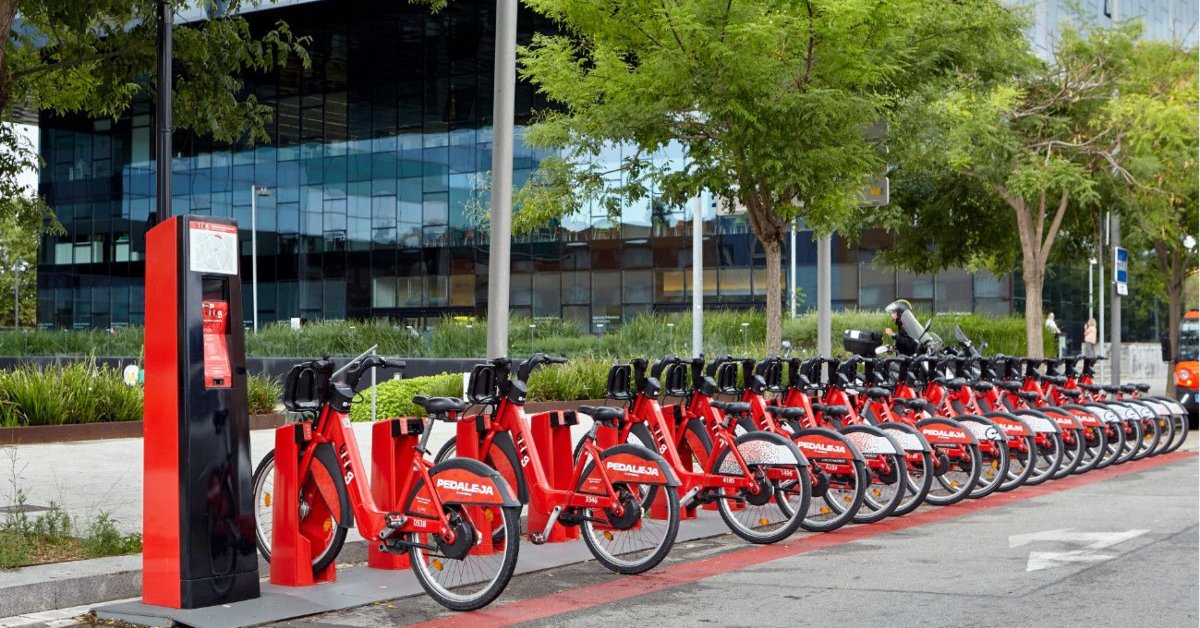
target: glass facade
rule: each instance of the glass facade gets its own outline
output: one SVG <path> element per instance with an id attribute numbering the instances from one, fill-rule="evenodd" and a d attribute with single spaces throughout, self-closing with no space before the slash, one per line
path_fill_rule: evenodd
<path id="1" fill-rule="evenodd" d="M 456 2 L 435 15 L 409 3 L 369 0 L 350 3 L 325 0 L 247 14 L 250 25 L 265 28 L 281 18 L 298 34 L 310 36 L 311 69 L 293 63 L 272 75 L 246 77 L 247 88 L 274 111 L 266 145 L 228 147 L 182 133 L 176 135 L 172 185 L 174 212 L 234 217 L 240 224 L 244 294 L 249 295 L 252 201 L 257 225 L 259 320 L 387 317 L 418 326 L 445 315 L 484 315 L 489 272 L 486 234 L 472 217 L 474 200 L 490 186 L 494 6 L 485 2 Z M 107 327 L 141 323 L 144 315 L 144 233 L 155 205 L 152 107 L 141 102 L 119 120 L 95 120 L 41 115 L 42 192 L 67 230 L 65 235 L 47 237 L 40 252 L 38 321 L 44 327 Z M 690 210 L 648 201 L 628 206 L 615 222 L 600 208 L 584 208 L 552 228 L 513 240 L 511 310 L 535 318 L 564 318 L 593 329 L 645 312 L 688 309 L 692 283 Z M 873 266 L 874 251 L 887 246 L 887 235 L 871 232 L 851 248 L 835 237 L 834 307 L 880 307 L 899 296 L 941 311 L 1010 312 L 1013 305 L 1010 279 L 956 271 L 921 277 Z M 731 308 L 760 307 L 771 286 L 766 285 L 765 257 L 743 217 L 718 214 L 714 203 L 705 202 L 703 286 L 707 305 Z M 532 112 L 547 106 L 527 83 L 518 86 L 514 184 L 521 185 L 542 158 L 519 139 Z M 797 235 L 798 284 L 811 304 L 816 295 L 815 248 L 809 231 Z M 519 42 L 550 26 L 525 10 L 520 16 Z M 252 196 L 252 186 L 266 187 L 269 196 Z M 599 159 L 618 159 L 620 147 Z"/>

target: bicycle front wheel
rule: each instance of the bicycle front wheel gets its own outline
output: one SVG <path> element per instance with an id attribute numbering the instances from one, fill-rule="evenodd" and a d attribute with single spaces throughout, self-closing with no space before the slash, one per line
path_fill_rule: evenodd
<path id="1" fill-rule="evenodd" d="M 414 533 L 408 536 L 412 543 L 428 546 L 439 546 L 438 551 L 410 545 L 409 558 L 413 572 L 426 593 L 436 601 L 451 610 L 468 611 L 486 606 L 503 592 L 515 569 L 519 546 L 519 527 L 520 507 L 483 508 L 450 503 L 444 505 L 444 511 L 457 538 L 451 546 L 440 546 L 440 539 L 430 533 Z M 483 530 L 501 530 L 499 542 L 493 541 L 491 549 L 483 552 L 478 541 L 483 534 L 477 525 L 476 518 L 486 520 Z M 495 513 L 499 513 L 501 522 L 494 521 Z M 492 538 L 498 538 L 493 531 Z"/>
<path id="2" fill-rule="evenodd" d="M 335 560 L 343 545 L 347 534 L 347 528 L 338 524 L 334 514 L 342 511 L 342 504 L 349 502 L 344 483 L 335 481 L 333 485 L 337 488 L 335 499 L 338 503 L 327 503 L 318 492 L 310 472 L 301 483 L 298 507 L 298 521 L 301 534 L 307 537 L 315 550 L 312 561 L 314 574 L 323 570 Z M 256 541 L 259 552 L 269 564 L 271 558 L 271 548 L 273 533 L 273 509 L 276 498 L 274 483 L 275 469 L 275 453 L 272 449 L 257 466 L 253 477 L 256 523 Z M 314 464 L 320 464 L 319 459 L 314 458 Z"/>

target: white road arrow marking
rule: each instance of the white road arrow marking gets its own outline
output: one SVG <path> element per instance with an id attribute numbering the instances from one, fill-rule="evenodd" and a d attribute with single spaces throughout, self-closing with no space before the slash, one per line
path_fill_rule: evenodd
<path id="1" fill-rule="evenodd" d="M 1063 552 L 1059 553 L 1051 552 L 1038 552 L 1034 551 L 1029 554 L 1026 572 L 1036 571 L 1058 566 L 1068 562 L 1098 562 L 1114 558 L 1114 556 L 1101 554 L 1091 554 L 1081 551 Z"/>
<path id="2" fill-rule="evenodd" d="M 1083 545 L 1082 549 L 1065 552 L 1031 552 L 1027 562 L 1027 571 L 1036 571 L 1073 562 L 1097 562 L 1113 558 L 1114 556 L 1096 553 L 1097 551 L 1133 539 L 1150 531 L 1138 528 L 1121 532 L 1078 532 L 1071 528 L 1066 528 L 1009 536 L 1009 547 L 1014 548 L 1036 542 L 1053 542 Z"/>

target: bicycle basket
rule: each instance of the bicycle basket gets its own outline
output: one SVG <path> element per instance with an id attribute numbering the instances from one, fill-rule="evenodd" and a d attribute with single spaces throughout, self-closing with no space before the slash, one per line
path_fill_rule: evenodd
<path id="1" fill-rule="evenodd" d="M 311 362 L 295 365 L 289 371 L 284 382 L 283 404 L 288 411 L 297 412 L 319 412 L 322 402 L 322 393 L 328 384 L 330 374 L 314 369 Z"/>
<path id="2" fill-rule="evenodd" d="M 717 385 L 718 392 L 722 394 L 738 394 L 741 392 L 738 384 L 738 368 L 739 364 L 736 362 L 725 362 L 718 367 L 715 378 Z"/>
<path id="3" fill-rule="evenodd" d="M 689 395 L 691 391 L 689 384 L 690 382 L 690 375 L 688 365 L 681 363 L 676 363 L 668 366 L 663 374 L 664 394 L 668 396 L 681 397 Z"/>
<path id="4" fill-rule="evenodd" d="M 607 379 L 606 388 L 606 398 L 614 400 L 629 400 L 632 396 L 631 389 L 632 367 L 627 364 L 622 365 L 615 365 L 610 368 Z"/>
<path id="5" fill-rule="evenodd" d="M 473 368 L 469 378 L 466 398 L 471 405 L 477 404 L 490 405 L 498 402 L 496 375 L 495 366 L 488 364 L 479 364 Z"/>

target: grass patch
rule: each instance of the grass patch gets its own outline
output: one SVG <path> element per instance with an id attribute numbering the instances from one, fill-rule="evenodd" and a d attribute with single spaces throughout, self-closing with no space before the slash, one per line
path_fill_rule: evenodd
<path id="1" fill-rule="evenodd" d="M 0 569 L 11 569 L 31 565 L 139 553 L 142 549 L 142 536 L 137 533 L 121 533 L 108 513 L 102 512 L 83 528 L 59 506 L 53 502 L 47 511 L 32 515 L 19 509 L 28 503 L 23 490 L 17 489 L 14 504 L 18 508 L 6 514 L 0 526 Z"/>

